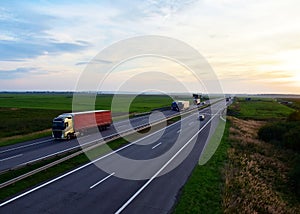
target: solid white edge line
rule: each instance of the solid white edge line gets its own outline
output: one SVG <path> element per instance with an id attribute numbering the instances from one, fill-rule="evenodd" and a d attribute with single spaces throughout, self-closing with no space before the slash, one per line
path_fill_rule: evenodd
<path id="1" fill-rule="evenodd" d="M 90 189 L 91 189 L 103 182 L 115 174 L 115 172 L 112 173 L 104 178 L 98 182 L 91 186 L 90 185 Z"/>
<path id="2" fill-rule="evenodd" d="M 152 147 L 152 149 L 154 149 L 163 143 L 161 142 Z"/>
<path id="3" fill-rule="evenodd" d="M 0 162 L 8 160 L 22 156 L 24 154 L 19 154 L 17 155 L 5 158 L 0 160 Z"/>
<path id="4" fill-rule="evenodd" d="M 214 118 L 217 114 L 216 114 L 191 138 L 188 142 L 184 144 L 184 146 L 179 149 L 171 158 L 146 182 L 132 197 L 115 212 L 115 214 L 120 214 L 135 198 L 151 183 L 161 171 L 165 169 L 173 159 L 178 156 L 178 155 L 193 139 L 209 124 Z"/>
<path id="5" fill-rule="evenodd" d="M 96 159 L 82 166 L 77 168 L 58 177 L 51 180 L 32 189 L 25 192 L 6 201 L 0 204 L 0 208 L 1 207 L 20 198 L 25 196 L 52 183 L 78 171 L 98 161 L 107 157 L 124 149 L 130 146 L 135 144 L 140 141 L 157 133 L 175 125 L 176 124 L 194 115 L 193 113 L 185 118 L 174 123 L 168 126 L 154 132 L 149 135 L 146 136 L 135 141 L 107 154 Z"/>

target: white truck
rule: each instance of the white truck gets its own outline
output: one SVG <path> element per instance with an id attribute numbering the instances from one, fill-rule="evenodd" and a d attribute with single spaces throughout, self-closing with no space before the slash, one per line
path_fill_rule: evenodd
<path id="1" fill-rule="evenodd" d="M 171 108 L 172 110 L 180 112 L 178 111 L 180 111 L 188 109 L 190 105 L 189 101 L 174 101 L 173 103 L 172 101 Z"/>

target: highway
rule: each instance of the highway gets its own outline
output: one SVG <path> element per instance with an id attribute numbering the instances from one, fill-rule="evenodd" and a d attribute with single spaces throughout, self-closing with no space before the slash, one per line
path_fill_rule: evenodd
<path id="1" fill-rule="evenodd" d="M 0 204 L 0 211 L 4 213 L 104 213 L 169 213 L 176 202 L 179 191 L 187 180 L 194 167 L 198 162 L 200 156 L 204 148 L 208 141 L 209 131 L 214 131 L 221 119 L 222 112 L 226 105 L 222 102 L 213 105 L 213 107 L 202 110 L 201 113 L 205 113 L 206 117 L 204 121 L 199 121 L 197 112 L 167 127 L 138 140 L 104 156 L 100 157 L 96 160 L 39 185 L 5 201 Z"/>
<path id="2" fill-rule="evenodd" d="M 64 140 L 55 140 L 50 136 L 45 138 L 39 139 L 34 140 L 3 147 L 0 147 L 0 172 L 8 170 L 12 168 L 25 165 L 33 162 L 37 160 L 44 159 L 55 154 L 58 154 L 62 152 L 71 150 L 75 148 L 79 148 L 85 144 L 87 145 L 96 141 L 100 140 L 98 134 L 91 134 L 84 136 L 80 137 L 80 145 L 76 138 L 68 141 Z M 162 112 L 156 111 L 153 112 L 149 115 L 142 116 L 130 119 L 130 125 L 127 120 L 119 121 L 112 124 L 110 128 L 106 130 L 101 132 L 102 138 L 115 135 L 117 133 L 124 132 L 149 123 L 149 116 L 150 118 L 150 122 L 154 122 L 159 120 L 165 117 L 172 116 L 178 112 L 167 110 Z M 218 99 L 215 99 L 210 102 L 214 102 Z"/>
<path id="3" fill-rule="evenodd" d="M 76 138 L 68 141 L 62 140 L 55 140 L 50 137 L 39 139 L 4 147 L 0 147 L 0 172 L 11 168 L 20 165 L 26 164 L 34 161 L 40 159 L 47 157 L 60 152 L 69 150 L 73 148 L 79 148 L 80 146 Z M 111 136 L 117 133 L 116 129 L 120 132 L 131 130 L 144 124 L 149 124 L 149 115 L 146 115 L 135 118 L 130 119 L 130 125 L 127 120 L 117 122 L 112 124 L 110 128 L 100 133 L 104 137 Z M 81 144 L 88 144 L 95 141 L 99 139 L 97 134 L 90 134 L 85 136 L 81 137 Z M 158 112 L 154 112 L 151 114 L 152 122 L 161 119 L 162 114 Z M 176 112 L 169 110 L 163 112 L 165 117 L 170 116 L 176 113 Z"/>

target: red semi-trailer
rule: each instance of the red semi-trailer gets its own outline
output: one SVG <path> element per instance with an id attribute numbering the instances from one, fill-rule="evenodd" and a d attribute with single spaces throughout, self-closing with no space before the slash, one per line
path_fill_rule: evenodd
<path id="1" fill-rule="evenodd" d="M 107 110 L 97 110 L 95 111 L 90 111 L 70 113 L 65 113 L 53 119 L 52 134 L 53 138 L 58 139 L 70 139 L 74 137 L 78 136 L 78 134 L 82 133 L 94 127 L 98 127 L 98 128 L 103 130 L 110 126 L 112 122 L 111 111 Z"/>

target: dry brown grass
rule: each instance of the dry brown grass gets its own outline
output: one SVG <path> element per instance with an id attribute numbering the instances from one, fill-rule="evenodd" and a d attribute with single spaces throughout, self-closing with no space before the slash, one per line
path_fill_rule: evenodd
<path id="1" fill-rule="evenodd" d="M 286 190 L 282 190 L 288 185 L 284 185 L 288 182 L 288 175 L 290 168 L 289 161 L 290 153 L 279 149 L 270 144 L 265 143 L 257 139 L 257 133 L 260 127 L 266 123 L 260 121 L 244 120 L 231 117 L 229 119 L 232 125 L 230 129 L 229 140 L 232 146 L 228 151 L 228 163 L 224 169 L 225 181 L 225 185 L 223 201 L 223 205 L 224 213 L 300 213 L 300 208 L 299 204 L 295 203 L 291 205 L 285 199 L 289 197 Z"/>

